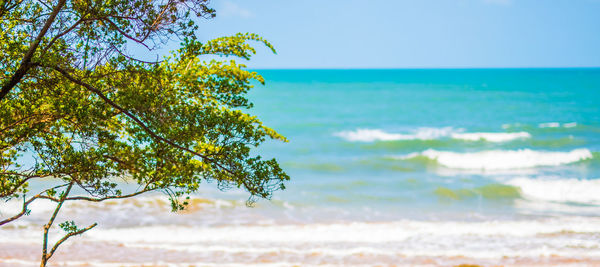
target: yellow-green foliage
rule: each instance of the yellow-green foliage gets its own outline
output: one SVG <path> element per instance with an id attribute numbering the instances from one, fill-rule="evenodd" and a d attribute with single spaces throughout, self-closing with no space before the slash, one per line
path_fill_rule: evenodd
<path id="1" fill-rule="evenodd" d="M 289 179 L 274 159 L 266 160 L 250 152 L 267 139 L 287 140 L 282 136 L 265 126 L 255 117 L 244 112 L 253 106 L 245 96 L 254 81 L 265 83 L 261 76 L 230 59 L 235 58 L 248 59 L 256 52 L 249 42 L 261 44 L 275 51 L 269 43 L 256 34 L 239 34 L 203 42 L 196 38 L 196 17 L 213 17 L 214 13 L 205 0 L 158 1 L 154 0 L 110 0 L 11 1 L 2 0 L 0 4 L 0 82 L 3 92 L 0 97 L 0 200 L 27 196 L 27 181 L 44 177 L 52 177 L 85 189 L 89 197 L 98 199 L 122 196 L 123 192 L 115 181 L 118 176 L 133 179 L 145 191 L 159 190 L 169 193 L 175 210 L 182 208 L 177 197 L 197 190 L 202 181 L 216 181 L 220 188 L 239 187 L 246 189 L 254 197 L 269 198 L 273 190 L 284 189 L 283 182 Z M 149 53 L 170 39 L 179 38 L 181 46 L 164 59 L 147 61 L 137 59 L 128 52 L 128 46 L 147 48 Z M 205 55 L 224 55 L 224 61 L 203 61 Z M 55 189 L 43 192 L 42 197 L 57 197 Z M 28 156 L 32 163 L 27 166 L 18 165 Z"/>

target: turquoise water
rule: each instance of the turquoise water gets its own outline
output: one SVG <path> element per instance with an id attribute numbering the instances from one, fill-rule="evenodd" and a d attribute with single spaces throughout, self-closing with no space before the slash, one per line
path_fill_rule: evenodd
<path id="1" fill-rule="evenodd" d="M 525 213 L 530 214 L 581 213 L 599 215 L 600 197 L 587 190 L 592 186 L 600 192 L 600 124 L 600 69 L 466 69 L 458 70 L 260 70 L 267 81 L 267 86 L 257 86 L 250 95 L 256 106 L 251 112 L 263 119 L 266 124 L 288 137 L 289 143 L 269 143 L 261 149 L 262 153 L 278 158 L 292 178 L 287 191 L 277 193 L 275 197 L 300 205 L 331 206 L 349 209 L 364 209 L 369 211 L 347 214 L 367 220 L 436 216 L 445 211 L 460 217 L 474 212 L 488 215 L 511 216 Z M 525 205 L 532 203 L 549 203 L 553 205 Z M 546 192 L 557 187 L 565 189 L 554 192 Z"/>
<path id="2" fill-rule="evenodd" d="M 453 266 L 466 263 L 487 266 L 600 266 L 600 85 L 600 69 L 499 69 L 495 70 L 262 70 L 267 86 L 258 86 L 249 94 L 256 106 L 250 112 L 287 137 L 290 143 L 268 142 L 256 151 L 269 157 L 276 157 L 291 177 L 286 190 L 275 192 L 272 201 L 261 200 L 252 208 L 245 206 L 249 194 L 241 190 L 219 191 L 214 183 L 203 184 L 186 211 L 173 214 L 164 194 L 149 194 L 130 199 L 97 203 L 67 202 L 55 221 L 75 220 L 81 227 L 96 222 L 100 225 L 80 237 L 70 239 L 53 258 L 56 264 L 67 266 L 389 266 Z M 12 224 L 0 228 L 0 266 L 33 266 L 38 264 L 41 230 L 54 208 L 54 203 L 39 201 L 31 205 L 31 214 Z M 21 202 L 14 200 L 0 206 L 0 218 L 20 212 Z M 57 240 L 63 233 L 53 227 L 50 238 Z M 48 187 L 48 180 L 32 187 Z"/>

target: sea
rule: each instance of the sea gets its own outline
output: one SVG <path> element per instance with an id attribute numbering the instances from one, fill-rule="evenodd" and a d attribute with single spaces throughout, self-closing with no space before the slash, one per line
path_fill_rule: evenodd
<path id="1" fill-rule="evenodd" d="M 370 70 L 255 70 L 266 79 L 266 85 L 257 84 L 248 95 L 256 107 L 247 111 L 289 139 L 288 143 L 268 141 L 252 152 L 270 158 L 276 158 L 291 178 L 284 191 L 275 191 L 271 200 L 260 200 L 248 207 L 249 193 L 236 189 L 220 191 L 215 183 L 203 183 L 185 211 L 172 213 L 166 195 L 160 193 L 99 203 L 74 202 L 64 205 L 57 221 L 74 221 L 82 227 L 97 222 L 97 227 L 64 243 L 51 260 L 52 266 L 170 266 L 454 266 L 465 264 L 484 266 L 600 266 L 600 68 L 574 68 L 570 69 L 398 69 Z M 0 228 L 0 266 L 39 266 L 43 227 L 55 205 L 40 200 L 32 205 L 30 215 Z M 0 203 L 0 219 L 19 211 L 19 201 Z M 49 241 L 56 241 L 62 236 L 61 230 L 52 229 Z M 32 184 L 33 189 L 47 186 L 52 180 Z M 134 184 L 122 182 L 124 187 L 135 188 Z"/>

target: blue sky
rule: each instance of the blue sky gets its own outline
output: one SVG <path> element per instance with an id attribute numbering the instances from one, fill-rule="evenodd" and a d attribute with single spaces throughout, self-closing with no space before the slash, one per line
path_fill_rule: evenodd
<path id="1" fill-rule="evenodd" d="M 600 67 L 600 0 L 402 0 L 390 1 L 320 0 L 285 1 L 279 0 L 213 0 L 212 5 L 217 11 L 217 19 L 200 21 L 199 37 L 205 39 L 242 32 L 257 32 L 269 40 L 277 47 L 278 55 L 272 55 L 264 49 L 259 49 L 259 53 L 248 65 L 252 68 L 425 68 L 518 67 Z"/>

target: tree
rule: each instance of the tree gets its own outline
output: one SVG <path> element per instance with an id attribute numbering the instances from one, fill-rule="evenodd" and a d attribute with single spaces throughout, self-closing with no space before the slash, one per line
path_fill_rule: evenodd
<path id="1" fill-rule="evenodd" d="M 22 212 L 0 221 L 0 226 L 18 219 L 29 213 L 28 205 L 42 199 L 56 202 L 56 208 L 44 229 L 41 266 L 45 266 L 60 244 L 70 237 L 92 229 L 96 224 L 80 228 L 73 222 L 59 223 L 67 234 L 51 247 L 48 243 L 48 231 L 65 201 L 99 201 L 132 197 L 151 191 L 163 191 L 170 200 L 174 211 L 183 209 L 187 203 L 184 197 L 197 190 L 202 181 L 214 181 L 221 190 L 233 187 L 243 188 L 250 193 L 249 204 L 257 198 L 269 198 L 274 190 L 284 189 L 283 182 L 289 179 L 274 159 L 266 160 L 250 151 L 267 139 L 287 140 L 244 111 L 253 106 L 245 96 L 254 81 L 264 83 L 263 77 L 233 61 L 201 60 L 202 55 L 229 56 L 248 59 L 256 52 L 248 42 L 255 41 L 276 52 L 267 41 L 255 34 L 243 34 L 202 42 L 195 35 L 198 19 L 214 17 L 215 11 L 208 6 L 206 0 L 0 0 L 0 200 L 23 200 Z M 152 51 L 178 39 L 181 47 L 162 60 L 144 61 L 131 52 L 131 46 L 137 46 Z M 29 192 L 28 183 L 41 178 L 51 178 L 61 181 L 60 185 L 38 192 Z M 134 181 L 141 186 L 134 192 L 123 192 L 118 183 L 122 179 Z M 75 187 L 85 194 L 73 194 Z"/>

